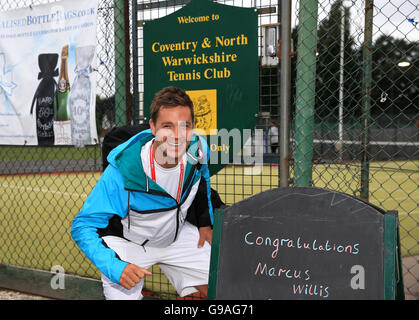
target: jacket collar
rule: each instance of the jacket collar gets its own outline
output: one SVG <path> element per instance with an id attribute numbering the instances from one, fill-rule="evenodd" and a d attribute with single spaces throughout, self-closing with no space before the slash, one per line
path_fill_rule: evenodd
<path id="1" fill-rule="evenodd" d="M 167 192 L 145 174 L 141 159 L 141 149 L 146 143 L 154 138 L 149 129 L 136 135 L 126 142 L 114 154 L 114 159 L 113 163 L 119 170 L 123 177 L 125 189 L 136 191 L 147 191 L 150 189 L 157 191 L 166 193 Z M 198 136 L 194 135 L 187 150 L 188 158 L 185 169 L 185 177 L 183 182 L 184 184 L 196 162 L 195 159 L 198 159 L 202 153 L 197 150 L 201 148 Z"/>

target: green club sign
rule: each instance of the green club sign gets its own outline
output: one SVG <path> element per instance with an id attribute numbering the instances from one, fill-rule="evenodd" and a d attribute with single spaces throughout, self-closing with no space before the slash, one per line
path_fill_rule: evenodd
<path id="1" fill-rule="evenodd" d="M 233 159 L 233 155 L 240 151 L 247 138 L 243 134 L 243 130 L 253 128 L 255 120 L 254 114 L 258 112 L 259 88 L 258 82 L 257 13 L 253 8 L 242 8 L 220 4 L 207 0 L 194 0 L 181 9 L 163 18 L 145 22 L 144 29 L 144 96 L 145 116 L 149 119 L 149 107 L 155 93 L 165 86 L 175 86 L 184 89 L 194 102 L 195 122 L 196 131 L 206 137 L 211 150 L 210 171 L 214 174 Z M 240 143 L 234 142 L 238 149 L 231 146 L 233 138 L 237 140 L 236 133 L 240 131 Z"/>

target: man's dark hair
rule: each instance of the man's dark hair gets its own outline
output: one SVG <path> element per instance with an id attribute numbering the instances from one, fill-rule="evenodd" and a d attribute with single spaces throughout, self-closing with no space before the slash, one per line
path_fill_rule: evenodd
<path id="1" fill-rule="evenodd" d="M 159 111 L 162 107 L 165 108 L 170 108 L 180 106 L 184 106 L 189 107 L 191 113 L 191 117 L 194 122 L 194 116 L 193 103 L 189 96 L 187 95 L 185 91 L 176 87 L 170 86 L 164 88 L 155 94 L 154 98 L 151 104 L 150 112 L 151 119 L 155 125 L 158 115 Z"/>

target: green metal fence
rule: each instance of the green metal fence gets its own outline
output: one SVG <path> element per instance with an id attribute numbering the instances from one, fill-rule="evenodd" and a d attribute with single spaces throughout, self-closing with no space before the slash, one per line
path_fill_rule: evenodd
<path id="1" fill-rule="evenodd" d="M 418 288 L 418 227 L 419 215 L 418 206 L 419 142 L 418 127 L 419 105 L 418 90 L 419 68 L 418 54 L 419 34 L 413 18 L 418 11 L 418 5 L 408 1 L 320 1 L 298 1 L 297 16 L 298 26 L 294 36 L 298 43 L 295 70 L 295 104 L 292 108 L 293 165 L 290 169 L 293 173 L 295 186 L 309 185 L 342 191 L 359 197 L 388 210 L 397 210 L 399 214 L 401 241 L 404 263 L 405 292 L 408 297 L 417 296 Z"/>
<path id="2" fill-rule="evenodd" d="M 310 185 L 340 191 L 363 198 L 387 210 L 398 210 L 399 216 L 406 297 L 415 299 L 419 298 L 419 137 L 418 133 L 419 31 L 419 7 L 413 1 L 309 0 L 291 2 L 291 46 L 290 81 L 289 119 L 281 119 L 280 114 L 281 58 L 266 58 L 264 45 L 266 28 L 279 26 L 281 11 L 280 0 L 226 0 L 217 2 L 236 6 L 257 8 L 259 17 L 260 61 L 259 83 L 260 87 L 259 113 L 255 119 L 255 127 L 266 130 L 270 119 L 289 124 L 288 154 L 285 159 L 270 152 L 269 145 L 265 146 L 264 165 L 257 169 L 231 164 L 212 177 L 212 184 L 227 204 L 232 204 L 259 192 L 278 187 L 280 166 L 289 174 L 288 184 L 292 186 Z M 23 267 L 49 271 L 56 265 L 62 266 L 66 273 L 99 280 L 100 274 L 75 245 L 69 234 L 71 222 L 100 176 L 102 167 L 101 145 L 82 148 L 60 147 L 0 146 L 0 265 Z M 163 17 L 188 4 L 188 0 L 142 1 L 100 0 L 98 15 L 97 113 L 98 133 L 102 137 L 110 127 L 127 123 L 136 123 L 143 120 L 143 48 L 142 22 Z M 145 284 L 146 293 L 165 298 L 177 298 L 176 293 L 160 271 L 154 267 L 152 276 Z M 55 1 L 6 0 L 1 2 L 0 11 Z"/>

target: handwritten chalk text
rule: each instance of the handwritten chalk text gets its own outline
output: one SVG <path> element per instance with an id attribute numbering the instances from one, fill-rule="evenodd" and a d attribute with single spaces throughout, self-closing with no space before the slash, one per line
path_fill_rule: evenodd
<path id="1" fill-rule="evenodd" d="M 275 238 L 259 236 L 255 236 L 252 231 L 245 233 L 244 240 L 247 245 L 256 246 L 270 246 L 274 247 L 271 256 L 274 260 L 277 257 L 280 247 L 287 248 L 303 249 L 321 252 L 329 252 L 346 253 L 355 255 L 359 253 L 359 243 L 351 244 L 347 244 L 333 243 L 329 240 L 324 241 L 312 240 L 307 241 L 302 239 L 302 237 L 298 237 L 297 239 L 283 238 Z"/>

